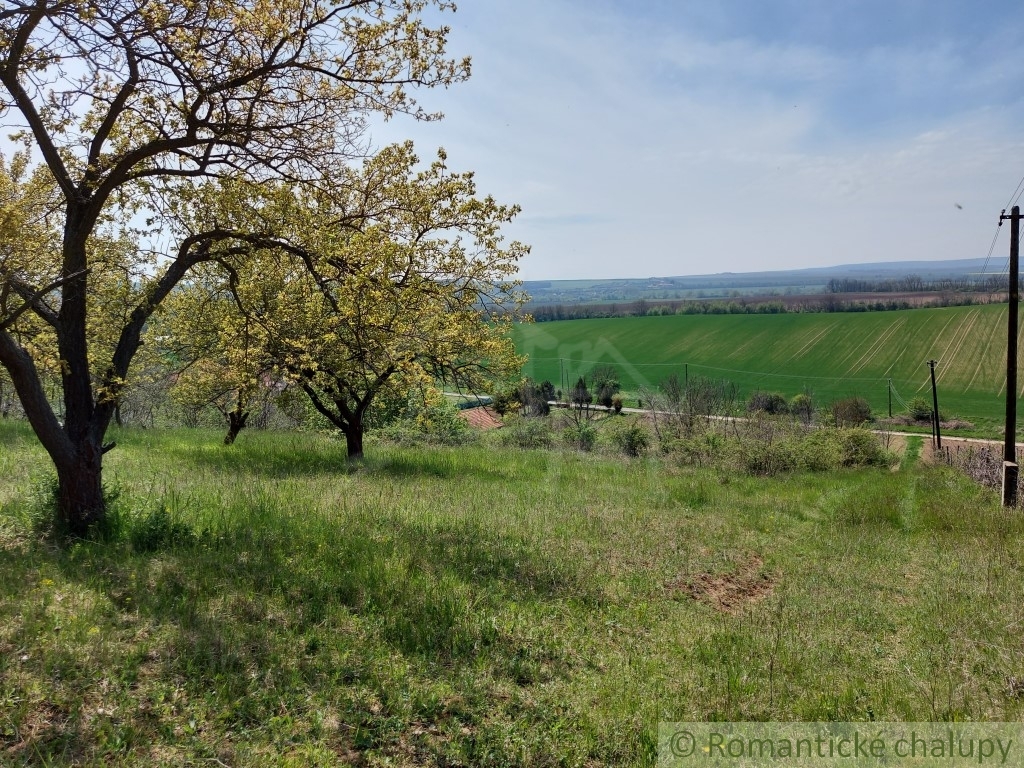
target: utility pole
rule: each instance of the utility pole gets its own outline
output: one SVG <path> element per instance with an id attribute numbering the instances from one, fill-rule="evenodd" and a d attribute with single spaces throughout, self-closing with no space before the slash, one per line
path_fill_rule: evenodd
<path id="1" fill-rule="evenodd" d="M 1019 238 L 1020 206 L 1014 206 L 1009 216 L 1005 215 L 1005 210 L 1000 216 L 1000 222 L 1010 219 L 1010 255 L 1009 274 L 1006 394 L 1006 418 L 1004 440 L 1004 453 L 1002 499 L 1004 506 L 1014 506 L 1017 498 L 1017 482 L 1019 470 L 1016 453 L 1017 357 L 1018 335 L 1019 274 Z"/>
<path id="2" fill-rule="evenodd" d="M 892 386 L 891 379 L 888 379 L 888 415 L 889 419 L 892 419 Z"/>
<path id="3" fill-rule="evenodd" d="M 933 423 L 936 445 L 936 450 L 941 450 L 941 443 L 940 424 L 935 373 L 935 366 L 938 362 L 934 360 L 929 360 L 928 364 L 930 368 L 933 397 Z"/>

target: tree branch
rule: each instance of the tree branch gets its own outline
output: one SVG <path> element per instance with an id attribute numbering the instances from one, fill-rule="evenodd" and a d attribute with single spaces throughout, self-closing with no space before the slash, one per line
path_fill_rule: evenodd
<path id="1" fill-rule="evenodd" d="M 4 331 L 11 327 L 24 312 L 30 309 L 34 311 L 51 326 L 56 328 L 58 321 L 57 315 L 47 307 L 38 303 L 42 297 L 67 282 L 84 274 L 87 270 L 82 271 L 58 278 L 42 288 L 34 290 L 26 284 L 12 276 L 5 281 L 23 298 L 24 303 L 0 323 L 0 331 Z"/>

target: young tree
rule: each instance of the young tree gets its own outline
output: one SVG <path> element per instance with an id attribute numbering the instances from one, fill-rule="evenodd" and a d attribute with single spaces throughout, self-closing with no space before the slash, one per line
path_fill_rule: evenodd
<path id="1" fill-rule="evenodd" d="M 190 281 L 171 294 L 165 302 L 158 329 L 167 335 L 168 372 L 173 376 L 172 399 L 196 413 L 210 405 L 221 413 L 227 427 L 224 445 L 232 445 L 239 433 L 248 426 L 251 410 L 274 385 L 274 362 L 269 357 L 250 319 L 239 313 L 229 292 L 194 281 Z"/>
<path id="2" fill-rule="evenodd" d="M 504 378 L 521 367 L 509 334 L 512 312 L 523 299 L 510 280 L 526 247 L 514 242 L 503 248 L 499 228 L 519 211 L 477 196 L 472 174 L 450 174 L 443 155 L 422 171 L 410 143 L 385 148 L 359 169 L 339 169 L 333 191 L 296 197 L 291 187 L 261 188 L 239 197 L 229 188 L 203 198 L 221 200 L 227 207 L 215 215 L 279 219 L 273 229 L 290 229 L 288 248 L 251 247 L 249 259 L 237 262 L 226 281 L 240 311 L 261 332 L 266 353 L 307 394 L 316 410 L 346 435 L 349 458 L 361 457 L 368 409 L 381 392 L 441 382 L 477 391 L 494 378 Z"/>
<path id="3" fill-rule="evenodd" d="M 520 384 L 518 397 L 522 416 L 547 416 L 550 412 L 550 406 L 549 402 L 555 399 L 555 390 L 553 384 L 546 380 L 538 384 L 531 379 L 527 379 Z"/>
<path id="4" fill-rule="evenodd" d="M 578 410 L 585 410 L 589 412 L 589 406 L 593 401 L 593 397 L 588 388 L 585 378 L 581 376 L 570 392 L 570 403 Z"/>
<path id="5" fill-rule="evenodd" d="M 56 233 L 55 259 L 16 261 L 1 274 L 0 362 L 8 371 L 32 426 L 57 469 L 59 524 L 75 536 L 105 517 L 101 469 L 105 434 L 149 316 L 190 269 L 211 259 L 214 246 L 233 235 L 217 223 L 167 246 L 168 257 L 142 268 L 137 258 L 129 267 L 125 295 L 134 303 L 104 334 L 115 342 L 110 355 L 93 355 L 91 332 L 96 330 L 95 297 L 102 291 L 104 248 L 98 236 L 105 223 L 146 220 L 159 232 L 178 195 L 203 177 L 279 178 L 325 185 L 339 160 L 358 155 L 367 112 L 404 112 L 428 119 L 407 91 L 410 86 L 448 85 L 468 75 L 468 61 L 456 62 L 445 57 L 446 27 L 430 28 L 419 17 L 427 6 L 451 10 L 448 0 L 198 0 L 181 4 L 140 0 L 11 0 L 0 7 L 0 112 L 20 117 L 23 141 L 34 146 L 58 195 L 53 227 L 47 230 L 47 244 Z M 56 360 L 61 377 L 63 424 L 43 392 L 40 365 L 46 357 Z M 45 329 L 30 343 L 17 325 L 30 313 Z"/>
<path id="6" fill-rule="evenodd" d="M 592 388 L 596 396 L 596 402 L 606 408 L 611 408 L 613 398 L 621 389 L 617 371 L 613 365 L 603 364 L 595 367 L 591 373 Z"/>

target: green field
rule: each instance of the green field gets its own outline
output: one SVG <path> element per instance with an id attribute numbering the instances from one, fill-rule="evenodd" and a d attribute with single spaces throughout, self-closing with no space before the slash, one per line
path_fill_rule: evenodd
<path id="1" fill-rule="evenodd" d="M 670 374 L 724 378 L 736 382 L 744 396 L 757 389 L 780 391 L 790 396 L 809 389 L 820 404 L 851 395 L 865 396 L 878 414 L 887 411 L 888 378 L 902 398 L 931 397 L 927 360 L 935 359 L 942 413 L 972 419 L 997 419 L 1004 411 L 1007 308 L 999 305 L 861 313 L 754 315 L 709 315 L 596 319 L 551 322 L 518 326 L 514 332 L 518 351 L 530 357 L 523 374 L 537 380 L 548 379 L 564 389 L 601 362 L 617 366 L 623 388 L 633 394 L 656 385 Z"/>
<path id="2" fill-rule="evenodd" d="M 515 450 L 496 442 L 457 448 L 370 445 L 366 463 L 350 468 L 341 442 L 322 436 L 248 431 L 230 448 L 217 430 L 118 430 L 107 473 L 117 524 L 108 539 L 56 546 L 32 531 L 45 505 L 45 456 L 25 423 L 0 422 L 0 765 L 166 766 L 651 766 L 658 720 L 1018 720 L 1023 714 L 1022 517 L 1000 509 L 996 495 L 946 468 L 903 466 L 762 478 L 681 467 L 660 454 L 638 459 L 599 453 Z"/>

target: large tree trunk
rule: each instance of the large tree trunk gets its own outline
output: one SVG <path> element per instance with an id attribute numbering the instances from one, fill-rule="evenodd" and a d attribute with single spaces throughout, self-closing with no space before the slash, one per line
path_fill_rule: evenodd
<path id="1" fill-rule="evenodd" d="M 68 424 L 62 425 L 54 413 L 46 396 L 32 358 L 9 334 L 0 331 L 0 361 L 8 370 L 27 417 L 54 464 L 58 478 L 57 517 L 55 521 L 59 531 L 70 536 L 84 537 L 92 526 L 105 518 L 105 506 L 102 493 L 102 429 L 91 428 L 87 425 L 73 432 Z M 76 423 L 86 423 L 80 417 Z"/>
<path id="2" fill-rule="evenodd" d="M 102 487 L 102 446 L 86 439 L 78 448 L 71 461 L 56 463 L 58 482 L 58 525 L 61 532 L 74 537 L 85 538 L 94 526 L 104 520 L 106 511 Z"/>
<path id="3" fill-rule="evenodd" d="M 363 442 L 364 428 L 361 420 L 357 420 L 348 424 L 345 432 L 347 448 L 347 456 L 350 461 L 363 458 Z"/>

